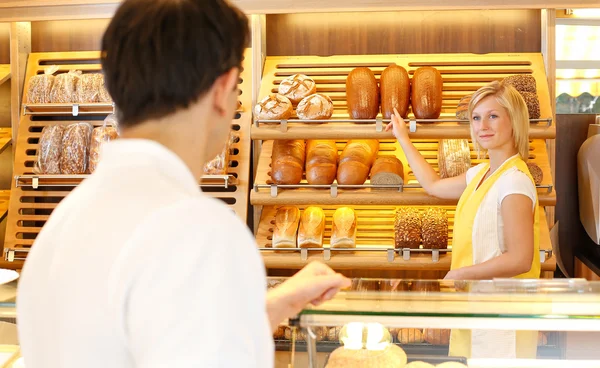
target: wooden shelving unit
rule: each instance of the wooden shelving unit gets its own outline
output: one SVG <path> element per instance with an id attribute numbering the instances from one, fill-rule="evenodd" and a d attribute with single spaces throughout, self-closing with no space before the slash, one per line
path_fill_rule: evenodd
<path id="1" fill-rule="evenodd" d="M 0 64 L 0 84 L 2 84 L 7 81 L 11 78 L 11 72 L 10 65 L 8 64 Z"/>

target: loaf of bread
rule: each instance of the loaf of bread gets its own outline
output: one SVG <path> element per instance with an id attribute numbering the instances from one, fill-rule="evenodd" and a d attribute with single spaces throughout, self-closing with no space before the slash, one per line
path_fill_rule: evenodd
<path id="1" fill-rule="evenodd" d="M 383 70 L 380 80 L 381 111 L 384 119 L 390 119 L 394 113 L 393 109 L 396 108 L 402 117 L 407 118 L 410 104 L 410 81 L 408 73 L 403 67 L 396 65 L 392 65 Z"/>
<path id="2" fill-rule="evenodd" d="M 273 144 L 271 167 L 271 178 L 275 184 L 298 184 L 301 182 L 304 170 L 305 158 L 305 140 L 275 140 Z"/>
<path id="3" fill-rule="evenodd" d="M 341 347 L 333 351 L 329 357 L 326 368 L 387 368 L 404 368 L 407 363 L 407 357 L 405 352 L 399 346 L 392 344 L 388 344 L 384 350 L 368 350 L 364 349 L 356 350 L 352 350 Z"/>
<path id="4" fill-rule="evenodd" d="M 51 102 L 51 93 L 55 78 L 55 76 L 48 74 L 41 74 L 33 76 L 29 79 L 27 93 L 27 103 L 32 104 L 43 104 Z"/>
<path id="5" fill-rule="evenodd" d="M 470 118 L 468 114 L 468 110 L 469 106 L 472 96 L 472 94 L 471 94 L 461 98 L 457 107 L 456 114 L 457 119 L 466 120 L 470 120 Z"/>
<path id="6" fill-rule="evenodd" d="M 295 74 L 283 80 L 278 87 L 278 93 L 286 97 L 295 105 L 299 103 L 302 99 L 308 96 L 316 93 L 316 84 L 313 79 L 301 74 Z"/>
<path id="7" fill-rule="evenodd" d="M 99 91 L 98 96 L 98 102 L 101 103 L 112 103 L 113 101 L 111 96 L 108 91 L 106 87 L 105 79 L 103 74 L 100 74 L 101 76 L 98 81 L 99 85 L 98 87 Z"/>
<path id="8" fill-rule="evenodd" d="M 536 93 L 537 89 L 536 86 L 536 82 L 535 78 L 531 75 L 525 75 L 521 74 L 519 75 L 514 75 L 504 78 L 503 83 L 509 85 L 510 85 L 520 92 L 525 92 Z"/>
<path id="9" fill-rule="evenodd" d="M 43 128 L 39 143 L 38 155 L 35 173 L 40 174 L 54 175 L 62 173 L 60 168 L 62 149 L 62 143 L 65 127 L 61 125 L 51 125 Z"/>
<path id="10" fill-rule="evenodd" d="M 373 119 L 377 117 L 379 110 L 379 90 L 375 76 L 369 68 L 363 67 L 359 67 L 351 71 L 348 76 L 346 82 L 346 97 L 349 114 L 352 119 Z"/>
<path id="11" fill-rule="evenodd" d="M 446 329 L 425 329 L 423 334 L 425 342 L 426 342 L 432 345 L 448 345 L 450 338 L 450 330 Z"/>
<path id="12" fill-rule="evenodd" d="M 90 146 L 89 153 L 89 158 L 88 169 L 90 173 L 94 172 L 100 159 L 100 154 L 102 145 L 108 142 L 118 138 L 118 133 L 116 128 L 112 126 L 103 126 L 94 128 L 92 133 Z"/>
<path id="13" fill-rule="evenodd" d="M 438 70 L 432 67 L 421 67 L 416 70 L 413 76 L 412 82 L 411 97 L 412 111 L 417 119 L 436 119 L 440 116 L 442 108 L 442 99 L 443 81 L 441 75 Z"/>
<path id="14" fill-rule="evenodd" d="M 422 215 L 422 243 L 424 249 L 447 249 L 448 241 L 448 222 L 447 213 L 445 209 L 437 207 L 430 207 L 426 209 Z"/>
<path id="15" fill-rule="evenodd" d="M 281 340 L 285 338 L 285 326 L 278 326 L 277 330 L 273 333 L 273 338 L 277 340 Z"/>
<path id="16" fill-rule="evenodd" d="M 375 161 L 371 169 L 370 178 L 371 184 L 378 185 L 396 185 L 403 184 L 404 180 L 403 167 L 402 163 L 396 156 L 380 156 Z"/>
<path id="17" fill-rule="evenodd" d="M 342 152 L 338 169 L 337 176 L 338 184 L 349 185 L 361 185 L 365 183 L 369 174 L 371 167 L 377 156 L 379 149 L 379 140 L 370 139 L 368 140 L 349 140 Z"/>
<path id="18" fill-rule="evenodd" d="M 395 247 L 398 249 L 406 248 L 415 249 L 419 249 L 421 242 L 421 218 L 419 210 L 411 207 L 401 207 L 396 211 L 395 218 L 395 223 L 394 227 L 395 233 Z"/>
<path id="19" fill-rule="evenodd" d="M 527 106 L 528 111 L 529 115 L 529 119 L 540 119 L 540 105 L 538 97 L 536 93 L 532 92 L 520 92 Z"/>
<path id="20" fill-rule="evenodd" d="M 203 170 L 205 175 L 226 175 L 228 170 L 231 152 L 231 146 L 235 143 L 238 138 L 237 133 L 233 130 L 231 130 L 227 141 L 220 153 L 218 154 L 211 160 L 205 164 Z"/>
<path id="21" fill-rule="evenodd" d="M 308 207 L 303 212 L 300 221 L 298 232 L 298 246 L 301 248 L 319 248 L 323 247 L 323 238 L 325 226 L 325 213 L 320 207 Z"/>
<path id="22" fill-rule="evenodd" d="M 334 212 L 332 223 L 332 230 L 330 244 L 332 248 L 356 248 L 356 243 L 357 221 L 356 215 L 353 209 L 346 207 L 340 207 Z"/>
<path id="23" fill-rule="evenodd" d="M 70 124 L 65 130 L 62 141 L 62 148 L 60 164 L 62 174 L 74 175 L 85 174 L 87 173 L 88 161 L 90 142 L 93 127 L 90 123 L 79 122 L 81 123 Z"/>
<path id="24" fill-rule="evenodd" d="M 89 73 L 81 75 L 77 80 L 76 91 L 76 102 L 81 103 L 96 103 L 100 102 L 100 96 L 101 88 L 103 88 L 104 82 L 104 78 L 102 74 L 98 73 Z"/>
<path id="25" fill-rule="evenodd" d="M 271 94 L 264 98 L 255 106 L 254 115 L 257 120 L 274 120 L 289 119 L 293 112 L 293 107 L 291 101 L 285 96 L 278 94 Z"/>
<path id="26" fill-rule="evenodd" d="M 528 168 L 532 177 L 533 177 L 535 185 L 541 185 L 541 184 L 543 180 L 543 172 L 542 170 L 537 164 L 533 163 L 527 163 Z"/>
<path id="27" fill-rule="evenodd" d="M 409 363 L 404 367 L 407 368 L 435 368 L 435 366 L 429 363 L 428 363 L 421 361 L 415 361 L 410 363 Z"/>
<path id="28" fill-rule="evenodd" d="M 332 117 L 334 108 L 333 103 L 328 96 L 321 94 L 313 94 L 302 99 L 298 105 L 296 111 L 298 118 L 304 120 L 325 120 Z"/>
<path id="29" fill-rule="evenodd" d="M 81 72 L 73 71 L 72 72 L 60 74 L 56 76 L 51 90 L 50 97 L 52 103 L 73 103 L 77 102 L 76 86 L 81 75 Z"/>
<path id="30" fill-rule="evenodd" d="M 418 344 L 424 342 L 422 330 L 411 328 L 404 328 L 400 329 L 393 329 L 392 334 L 400 344 Z"/>
<path id="31" fill-rule="evenodd" d="M 275 216 L 275 223 L 273 232 L 272 243 L 272 248 L 293 248 L 297 247 L 297 235 L 300 217 L 300 212 L 298 208 L 294 206 L 283 206 L 278 209 Z"/>
<path id="32" fill-rule="evenodd" d="M 318 342 L 322 341 L 326 341 L 328 336 L 328 329 L 325 327 L 311 327 L 316 336 L 316 341 Z M 296 340 L 299 341 L 307 341 L 307 331 L 301 329 L 297 329 L 297 333 Z M 292 328 L 286 328 L 284 332 L 284 337 L 287 341 L 292 339 Z"/>
<path id="33" fill-rule="evenodd" d="M 336 178 L 338 158 L 338 152 L 335 140 L 308 140 L 306 148 L 306 179 L 309 184 L 314 185 L 325 185 L 332 184 Z"/>
<path id="34" fill-rule="evenodd" d="M 468 140 L 460 139 L 445 139 L 440 141 L 438 147 L 438 162 L 439 174 L 441 178 L 448 178 L 458 176 L 466 172 L 471 166 L 471 154 Z"/>

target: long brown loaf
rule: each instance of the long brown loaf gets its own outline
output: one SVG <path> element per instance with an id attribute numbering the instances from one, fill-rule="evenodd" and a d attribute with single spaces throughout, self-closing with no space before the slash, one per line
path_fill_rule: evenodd
<path id="1" fill-rule="evenodd" d="M 396 65 L 391 65 L 382 72 L 380 80 L 381 111 L 384 119 L 390 119 L 394 112 L 393 109 L 396 108 L 402 117 L 407 118 L 410 104 L 410 81 L 408 73 L 403 67 Z"/>
<path id="2" fill-rule="evenodd" d="M 306 162 L 306 178 L 308 183 L 312 185 L 323 185 L 332 184 L 336 177 L 337 172 L 338 152 L 335 140 L 308 140 L 306 149 L 307 153 Z"/>
<path id="3" fill-rule="evenodd" d="M 298 232 L 298 247 L 303 248 L 323 248 L 323 238 L 325 226 L 325 213 L 320 207 L 308 207 L 303 212 L 300 221 Z"/>
<path id="4" fill-rule="evenodd" d="M 346 96 L 349 114 L 352 119 L 373 119 L 377 117 L 379 110 L 379 90 L 375 76 L 369 68 L 363 67 L 359 67 L 350 72 L 346 80 Z"/>
<path id="5" fill-rule="evenodd" d="M 61 125 L 54 125 L 52 126 L 47 126 L 43 128 L 39 143 L 38 156 L 36 171 L 40 174 L 61 174 L 60 164 L 62 151 L 62 143 L 65 127 Z"/>
<path id="6" fill-rule="evenodd" d="M 442 108 L 442 99 L 443 81 L 441 75 L 438 70 L 432 67 L 421 67 L 416 70 L 413 76 L 411 97 L 412 111 L 417 119 L 436 119 L 440 116 Z"/>
<path id="7" fill-rule="evenodd" d="M 92 124 L 81 122 L 79 123 L 71 124 L 66 128 L 63 136 L 61 157 L 60 164 L 62 174 L 74 175 L 87 173 L 88 155 L 90 144 L 91 135 L 93 128 Z"/>
<path id="8" fill-rule="evenodd" d="M 422 214 L 422 241 L 424 249 L 447 249 L 448 237 L 448 219 L 446 210 L 438 207 L 430 207 Z"/>
<path id="9" fill-rule="evenodd" d="M 298 228 L 300 217 L 300 212 L 298 208 L 293 206 L 283 206 L 277 210 L 275 217 L 275 224 L 273 232 L 272 243 L 272 248 L 293 248 L 297 247 L 296 241 Z"/>
<path id="10" fill-rule="evenodd" d="M 330 242 L 331 248 L 352 248 L 356 247 L 356 242 L 357 220 L 356 215 L 353 209 L 346 207 L 340 207 L 334 213 L 332 221 L 332 232 Z"/>
<path id="11" fill-rule="evenodd" d="M 403 248 L 418 249 L 421 242 L 421 218 L 420 213 L 417 209 L 410 207 L 401 207 L 396 211 L 395 218 L 395 247 L 401 249 Z"/>
<path id="12" fill-rule="evenodd" d="M 342 153 L 338 169 L 337 176 L 338 184 L 347 185 L 362 185 L 367 180 L 371 167 L 377 156 L 379 149 L 379 140 L 349 140 Z"/>
<path id="13" fill-rule="evenodd" d="M 273 144 L 271 167 L 271 178 L 275 184 L 297 184 L 301 182 L 304 170 L 306 149 L 304 140 L 275 140 Z"/>
<path id="14" fill-rule="evenodd" d="M 371 169 L 370 178 L 371 184 L 378 185 L 398 185 L 403 183 L 403 166 L 401 161 L 396 156 L 381 156 L 376 159 Z"/>

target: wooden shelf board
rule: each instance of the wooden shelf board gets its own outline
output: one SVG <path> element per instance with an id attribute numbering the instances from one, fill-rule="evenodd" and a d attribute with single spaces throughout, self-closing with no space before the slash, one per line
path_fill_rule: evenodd
<path id="1" fill-rule="evenodd" d="M 0 64 L 0 85 L 7 81 L 11 78 L 11 71 L 10 64 Z"/>
<path id="2" fill-rule="evenodd" d="M 332 197 L 329 190 L 303 188 L 299 189 L 281 189 L 276 197 L 272 197 L 269 189 L 252 190 L 250 197 L 252 205 L 340 205 L 344 204 L 361 205 L 456 205 L 458 201 L 441 199 L 429 195 L 422 189 L 405 189 L 403 193 L 392 189 L 371 189 L 339 190 L 337 197 Z M 530 159 L 542 169 L 544 177 L 541 185 L 552 185 L 552 177 L 544 140 L 532 140 L 530 146 Z M 405 178 L 408 184 L 418 184 L 398 143 L 394 140 L 382 140 L 380 144 L 379 156 L 394 155 L 402 161 L 405 169 Z M 270 166 L 273 141 L 264 141 L 259 158 L 255 184 L 270 184 Z M 428 140 L 426 141 L 415 141 L 416 146 L 430 164 L 437 170 L 437 158 L 438 140 Z M 538 189 L 539 205 L 546 206 L 554 206 L 556 202 L 556 194 L 553 189 L 549 194 L 546 189 Z M 476 158 L 476 153 L 471 152 L 472 166 L 483 161 Z M 340 154 L 345 144 L 346 140 L 341 140 L 337 143 Z M 307 183 L 304 179 L 302 183 Z"/>
<path id="3" fill-rule="evenodd" d="M 12 128 L 0 128 L 0 153 L 1 153 L 11 144 L 12 140 Z"/>
<path id="4" fill-rule="evenodd" d="M 8 213 L 9 204 L 10 198 L 10 190 L 0 190 L 0 221 L 4 220 L 6 217 Z"/>
<path id="5" fill-rule="evenodd" d="M 396 256 L 394 262 L 389 262 L 385 253 L 380 252 L 332 253 L 330 261 L 325 261 L 321 252 L 309 252 L 307 261 L 302 260 L 300 253 L 278 252 L 274 251 L 261 251 L 265 266 L 269 269 L 299 269 L 312 261 L 323 261 L 336 270 L 369 270 L 367 269 L 410 271 L 450 271 L 451 254 L 440 254 L 439 262 L 433 262 L 430 254 L 412 254 L 410 260 L 406 261 L 401 257 Z M 393 217 L 395 207 L 385 206 L 352 206 L 356 211 L 358 219 L 357 244 L 359 248 L 380 247 L 386 245 L 391 248 L 394 244 Z M 277 206 L 265 206 L 263 210 L 256 236 L 258 247 L 269 247 L 271 243 L 272 229 Z M 540 250 L 551 250 L 552 248 L 544 210 L 540 206 Z M 328 244 L 331 231 L 331 216 L 336 206 L 323 206 L 327 218 L 324 243 Z M 542 271 L 554 271 L 556 267 L 556 259 L 553 254 L 542 266 Z M 451 248 L 451 242 L 453 226 L 454 207 L 446 207 L 449 215 L 449 244 Z M 306 206 L 300 206 L 302 211 Z"/>

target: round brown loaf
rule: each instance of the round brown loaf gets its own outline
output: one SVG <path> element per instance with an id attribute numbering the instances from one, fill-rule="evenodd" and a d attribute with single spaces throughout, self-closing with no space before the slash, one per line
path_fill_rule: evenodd
<path id="1" fill-rule="evenodd" d="M 371 169 L 370 178 L 371 184 L 380 185 L 398 185 L 404 182 L 403 166 L 401 161 L 396 156 L 381 156 L 376 159 Z"/>
<path id="2" fill-rule="evenodd" d="M 537 164 L 533 163 L 527 163 L 528 168 L 532 177 L 533 177 L 535 185 L 541 185 L 541 184 L 543 180 L 543 172 L 542 170 Z"/>
<path id="3" fill-rule="evenodd" d="M 525 92 L 536 93 L 537 89 L 536 86 L 536 82 L 535 78 L 531 75 L 513 75 L 508 77 L 504 78 L 503 83 L 507 85 L 510 85 L 520 92 Z"/>
<path id="4" fill-rule="evenodd" d="M 368 368 L 382 367 L 391 368 L 402 368 L 406 366 L 407 362 L 407 356 L 403 349 L 393 344 L 389 344 L 384 350 L 368 350 L 364 349 L 358 350 L 351 350 L 341 347 L 333 351 L 329 357 L 326 368 L 355 368 L 353 367 Z"/>
<path id="5" fill-rule="evenodd" d="M 404 328 L 395 330 L 396 334 L 395 336 L 397 341 L 401 344 L 416 344 L 423 343 L 423 334 L 421 330 L 413 328 Z"/>
<path id="6" fill-rule="evenodd" d="M 293 110 L 292 102 L 286 97 L 279 94 L 271 94 L 260 101 L 255 107 L 254 115 L 257 120 L 274 120 L 287 119 L 291 117 Z"/>
<path id="7" fill-rule="evenodd" d="M 294 74 L 281 82 L 278 88 L 279 94 L 286 96 L 294 105 L 299 103 L 302 99 L 315 93 L 316 93 L 316 84 L 314 80 L 302 74 Z"/>
<path id="8" fill-rule="evenodd" d="M 450 330 L 444 329 L 425 329 L 424 332 L 424 341 L 432 345 L 448 345 L 450 338 Z"/>
<path id="9" fill-rule="evenodd" d="M 393 109 L 396 108 L 402 117 L 407 118 L 410 104 L 410 80 L 407 72 L 403 67 L 396 65 L 391 65 L 382 72 L 380 80 L 380 86 L 381 108 L 382 114 L 385 119 L 390 119 L 394 112 Z"/>
<path id="10" fill-rule="evenodd" d="M 306 164 L 306 178 L 308 183 L 312 185 L 325 185 L 332 184 L 336 178 L 338 158 L 338 152 L 335 140 L 308 140 L 306 149 L 307 153 Z"/>
<path id="11" fill-rule="evenodd" d="M 468 110 L 469 106 L 472 96 L 472 95 L 473 94 L 462 97 L 457 107 L 456 114 L 457 119 L 466 120 L 470 120 L 468 114 Z"/>
<path id="12" fill-rule="evenodd" d="M 412 111 L 417 119 L 436 119 L 440 116 L 442 108 L 442 99 L 443 81 L 440 73 L 436 68 L 430 67 L 421 67 L 416 70 L 413 76 L 411 94 L 411 99 Z"/>
<path id="13" fill-rule="evenodd" d="M 531 119 L 539 119 L 540 117 L 540 105 L 538 97 L 536 93 L 528 92 L 520 92 L 527 106 L 529 117 Z"/>
<path id="14" fill-rule="evenodd" d="M 447 249 L 448 237 L 448 222 L 447 213 L 445 209 L 434 207 L 430 207 L 423 212 L 422 221 L 422 243 L 424 249 Z"/>
<path id="15" fill-rule="evenodd" d="M 349 114 L 352 119 L 373 119 L 377 117 L 379 110 L 379 90 L 375 76 L 369 68 L 363 67 L 359 67 L 351 71 L 348 76 L 346 82 L 346 96 Z"/>
<path id="16" fill-rule="evenodd" d="M 325 120 L 330 118 L 333 114 L 333 104 L 331 100 L 328 96 L 321 94 L 313 94 L 301 100 L 297 107 L 296 112 L 299 119 L 306 120 Z"/>

